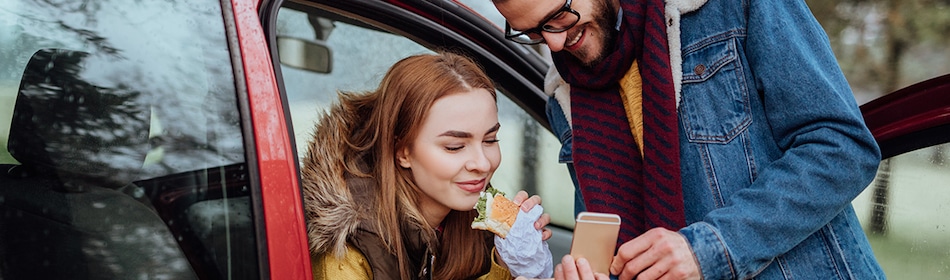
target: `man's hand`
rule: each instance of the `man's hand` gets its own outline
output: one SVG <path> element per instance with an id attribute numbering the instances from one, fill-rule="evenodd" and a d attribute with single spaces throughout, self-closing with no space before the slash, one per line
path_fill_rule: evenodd
<path id="1" fill-rule="evenodd" d="M 610 272 L 615 275 L 619 275 L 619 279 L 701 279 L 701 274 L 698 264 L 686 239 L 680 233 L 661 228 L 655 228 L 621 245 L 611 264 Z"/>

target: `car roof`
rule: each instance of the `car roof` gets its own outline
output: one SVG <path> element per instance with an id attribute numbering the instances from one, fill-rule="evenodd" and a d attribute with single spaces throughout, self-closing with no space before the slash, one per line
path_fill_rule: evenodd
<path id="1" fill-rule="evenodd" d="M 942 143 L 950 142 L 950 94 L 950 73 L 903 88 L 860 106 L 867 125 L 881 146 L 883 159 L 921 148 Z"/>

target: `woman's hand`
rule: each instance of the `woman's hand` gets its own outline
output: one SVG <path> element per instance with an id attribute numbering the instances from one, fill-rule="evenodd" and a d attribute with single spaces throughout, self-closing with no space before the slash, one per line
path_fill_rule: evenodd
<path id="1" fill-rule="evenodd" d="M 555 267 L 554 274 L 554 279 L 563 280 L 606 280 L 610 277 L 601 273 L 594 273 L 589 263 L 586 259 L 582 258 L 576 260 L 570 255 L 566 255 L 562 258 L 562 262 Z"/>
<path id="2" fill-rule="evenodd" d="M 516 204 L 520 205 L 521 211 L 528 212 L 536 205 L 541 205 L 541 200 L 540 196 L 536 195 L 528 197 L 528 193 L 522 190 L 518 192 L 512 200 Z M 545 227 L 550 223 L 550 215 L 546 213 L 543 213 L 534 224 L 535 229 L 542 230 L 542 240 L 547 240 L 551 238 L 552 234 L 551 230 Z"/>
<path id="3" fill-rule="evenodd" d="M 529 197 L 525 191 L 519 191 L 511 201 L 519 207 L 521 212 L 517 213 L 518 217 L 514 222 L 506 238 L 495 236 L 494 241 L 497 263 L 504 262 L 512 275 L 521 275 L 527 277 L 549 277 L 553 274 L 552 255 L 545 241 L 551 237 L 551 231 L 544 227 L 551 221 L 549 215 L 543 213 L 543 207 L 537 207 L 541 202 L 541 198 L 537 195 Z"/>
<path id="4" fill-rule="evenodd" d="M 594 280 L 608 280 L 609 276 L 599 273 L 594 273 L 587 260 L 582 258 L 576 260 L 570 255 L 565 255 L 562 259 L 561 263 L 556 265 L 554 272 L 554 278 L 538 279 L 531 279 L 521 276 L 518 277 L 514 280 Z"/>

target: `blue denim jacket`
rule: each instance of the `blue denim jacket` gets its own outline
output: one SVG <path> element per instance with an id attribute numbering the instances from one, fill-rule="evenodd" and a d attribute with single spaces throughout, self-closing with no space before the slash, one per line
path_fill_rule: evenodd
<path id="1" fill-rule="evenodd" d="M 775 1 L 667 0 L 667 11 L 671 49 L 675 79 L 681 79 L 678 88 L 682 179 L 687 225 L 678 231 L 689 241 L 705 279 L 875 279 L 884 277 L 850 203 L 873 179 L 880 160 L 879 148 L 864 123 L 851 91 L 830 48 L 827 36 L 802 0 Z M 562 142 L 560 161 L 571 164 L 571 139 L 568 98 L 549 99 L 548 115 L 554 131 Z"/>

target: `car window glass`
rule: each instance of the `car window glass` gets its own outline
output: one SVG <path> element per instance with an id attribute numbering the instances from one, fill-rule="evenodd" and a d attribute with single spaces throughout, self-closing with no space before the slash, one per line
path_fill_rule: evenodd
<path id="1" fill-rule="evenodd" d="M 221 6 L 219 1 L 59 1 L 55 2 L 10 0 L 0 6 L 0 117 L 0 265 L 1 279 L 131 279 L 258 278 L 258 261 L 250 199 L 250 185 L 235 84 Z"/>
<path id="2" fill-rule="evenodd" d="M 361 92 L 375 89 L 387 69 L 398 60 L 413 54 L 425 53 L 430 51 L 406 38 L 368 29 L 350 24 L 325 20 L 314 20 L 312 25 L 306 13 L 282 7 L 278 14 L 277 28 L 278 36 L 286 36 L 326 45 L 330 50 L 332 67 L 328 73 L 317 73 L 292 67 L 282 64 L 281 70 L 292 119 L 298 154 L 304 156 L 309 136 L 318 118 L 330 104 L 336 101 L 338 91 Z M 324 29 L 331 30 L 323 35 L 315 35 L 316 31 Z"/>
<path id="3" fill-rule="evenodd" d="M 950 143 L 920 149 L 893 157 L 882 161 L 875 179 L 862 194 L 857 197 L 853 204 L 856 212 L 866 232 L 879 262 L 889 278 L 916 279 L 950 279 L 950 219 L 946 219 L 950 214 Z"/>
<path id="4" fill-rule="evenodd" d="M 399 60 L 413 54 L 428 53 L 433 51 L 405 37 L 374 28 L 356 21 L 341 22 L 317 17 L 328 12 L 316 9 L 304 12 L 284 7 L 279 10 L 277 24 L 278 37 L 291 37 L 314 44 L 328 46 L 331 59 L 329 74 L 314 69 L 304 70 L 286 63 L 281 64 L 281 70 L 288 100 L 298 155 L 302 157 L 319 114 L 325 111 L 331 103 L 336 102 L 336 95 L 339 90 L 355 92 L 374 90 L 389 67 Z M 553 224 L 573 228 L 573 186 L 566 168 L 556 160 L 560 144 L 556 138 L 522 109 L 502 93 L 500 88 L 498 96 L 499 120 L 502 126 L 498 134 L 500 142 L 503 160 L 492 180 L 492 185 L 513 196 L 516 191 L 524 189 L 530 193 L 541 195 L 546 212 L 551 214 Z M 286 49 L 280 55 L 282 61 L 300 51 Z"/>

